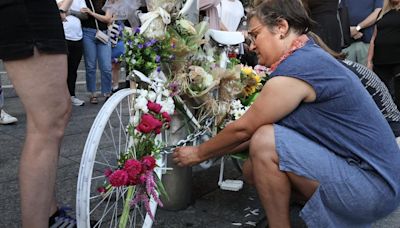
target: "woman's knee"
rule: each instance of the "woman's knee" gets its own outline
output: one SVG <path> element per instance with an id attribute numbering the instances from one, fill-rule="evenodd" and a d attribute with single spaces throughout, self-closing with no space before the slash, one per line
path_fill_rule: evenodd
<path id="1" fill-rule="evenodd" d="M 30 113 L 27 113 L 29 119 L 28 124 L 28 131 L 34 129 L 39 134 L 43 135 L 47 135 L 47 137 L 52 138 L 58 139 L 63 137 L 65 129 L 69 121 L 71 114 L 71 104 L 68 97 L 64 98 L 61 98 L 56 106 L 58 108 L 50 109 L 45 112 L 39 110 L 31 109 Z"/>
<path id="2" fill-rule="evenodd" d="M 252 135 L 250 142 L 250 156 L 253 157 L 258 157 L 262 156 L 263 157 L 270 156 L 276 154 L 275 151 L 275 145 L 274 130 L 273 125 L 265 125 L 261 127 Z"/>

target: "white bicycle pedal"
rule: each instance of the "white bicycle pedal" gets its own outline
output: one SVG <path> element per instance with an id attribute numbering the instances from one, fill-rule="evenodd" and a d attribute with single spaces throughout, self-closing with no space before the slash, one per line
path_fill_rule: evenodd
<path id="1" fill-rule="evenodd" d="M 220 188 L 223 190 L 235 191 L 239 191 L 243 186 L 243 181 L 241 180 L 234 180 L 229 179 L 222 181 L 220 184 Z"/>

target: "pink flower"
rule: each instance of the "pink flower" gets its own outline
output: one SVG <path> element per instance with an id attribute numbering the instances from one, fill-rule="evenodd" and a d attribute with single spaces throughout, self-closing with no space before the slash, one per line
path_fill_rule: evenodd
<path id="1" fill-rule="evenodd" d="M 165 121 L 170 122 L 171 121 L 171 117 L 170 116 L 167 112 L 163 112 L 162 114 L 162 118 L 163 117 Z"/>
<path id="2" fill-rule="evenodd" d="M 106 192 L 106 188 L 102 186 L 98 188 L 97 187 L 97 191 L 100 193 L 105 193 Z"/>
<path id="3" fill-rule="evenodd" d="M 107 168 L 104 172 L 104 174 L 107 178 L 108 177 L 114 172 L 112 170 L 108 168 L 108 170 Z"/>
<path id="4" fill-rule="evenodd" d="M 134 159 L 130 159 L 126 161 L 123 170 L 127 171 L 128 177 L 130 184 L 136 184 L 137 179 L 137 175 L 141 173 L 142 169 L 142 164 L 138 161 Z"/>
<path id="5" fill-rule="evenodd" d="M 148 109 L 158 114 L 162 108 L 163 107 L 159 104 L 151 101 L 148 101 L 147 105 Z"/>
<path id="6" fill-rule="evenodd" d="M 152 131 L 162 127 L 162 122 L 150 114 L 143 114 L 141 118 L 141 121 L 137 127 L 137 130 L 143 133 L 149 133 Z"/>
<path id="7" fill-rule="evenodd" d="M 126 171 L 122 170 L 115 170 L 108 178 L 108 179 L 110 183 L 113 187 L 118 187 L 123 186 L 128 184 L 128 173 Z"/>
<path id="8" fill-rule="evenodd" d="M 144 156 L 141 160 L 142 166 L 144 171 L 145 170 L 152 170 L 154 169 L 156 165 L 156 161 L 153 156 L 147 155 L 149 156 Z"/>
<path id="9" fill-rule="evenodd" d="M 147 175 L 145 174 L 141 174 L 138 180 L 138 183 L 141 184 L 145 183 L 147 178 Z"/>

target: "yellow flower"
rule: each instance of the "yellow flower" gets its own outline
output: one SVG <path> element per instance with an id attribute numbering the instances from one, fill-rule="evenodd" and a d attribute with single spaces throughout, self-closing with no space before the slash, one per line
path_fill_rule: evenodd
<path id="1" fill-rule="evenodd" d="M 259 75 L 255 74 L 253 74 L 252 77 L 257 83 L 260 83 L 261 81 L 261 77 Z"/>
<path id="2" fill-rule="evenodd" d="M 253 72 L 251 71 L 253 71 L 251 67 L 244 67 L 240 70 L 244 73 L 242 74 L 249 75 Z"/>

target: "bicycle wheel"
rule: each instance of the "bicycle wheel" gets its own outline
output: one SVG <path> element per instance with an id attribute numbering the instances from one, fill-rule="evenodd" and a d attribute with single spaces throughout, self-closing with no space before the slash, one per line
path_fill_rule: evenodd
<path id="1" fill-rule="evenodd" d="M 77 187 L 77 200 L 76 198 L 77 221 L 78 227 L 82 228 L 93 227 L 121 227 L 120 221 L 122 212 L 125 204 L 126 195 L 132 193 L 127 187 L 123 187 L 113 188 L 105 194 L 101 194 L 97 188 L 103 185 L 106 178 L 104 172 L 107 168 L 115 169 L 118 165 L 118 159 L 121 153 L 125 152 L 132 143 L 132 139 L 127 132 L 128 125 L 131 121 L 134 113 L 132 101 L 133 96 L 136 96 L 135 90 L 129 89 L 123 89 L 111 96 L 98 113 L 89 133 L 84 149 L 79 172 Z M 127 220 L 126 227 L 151 227 L 153 222 L 146 209 L 144 204 L 138 202 L 129 209 L 129 215 Z M 158 204 L 153 199 L 150 199 L 150 210 L 154 216 Z M 156 165 L 163 167 L 163 159 L 159 158 Z M 161 180 L 161 170 L 156 168 L 155 172 Z M 135 189 L 132 194 L 136 194 Z"/>

